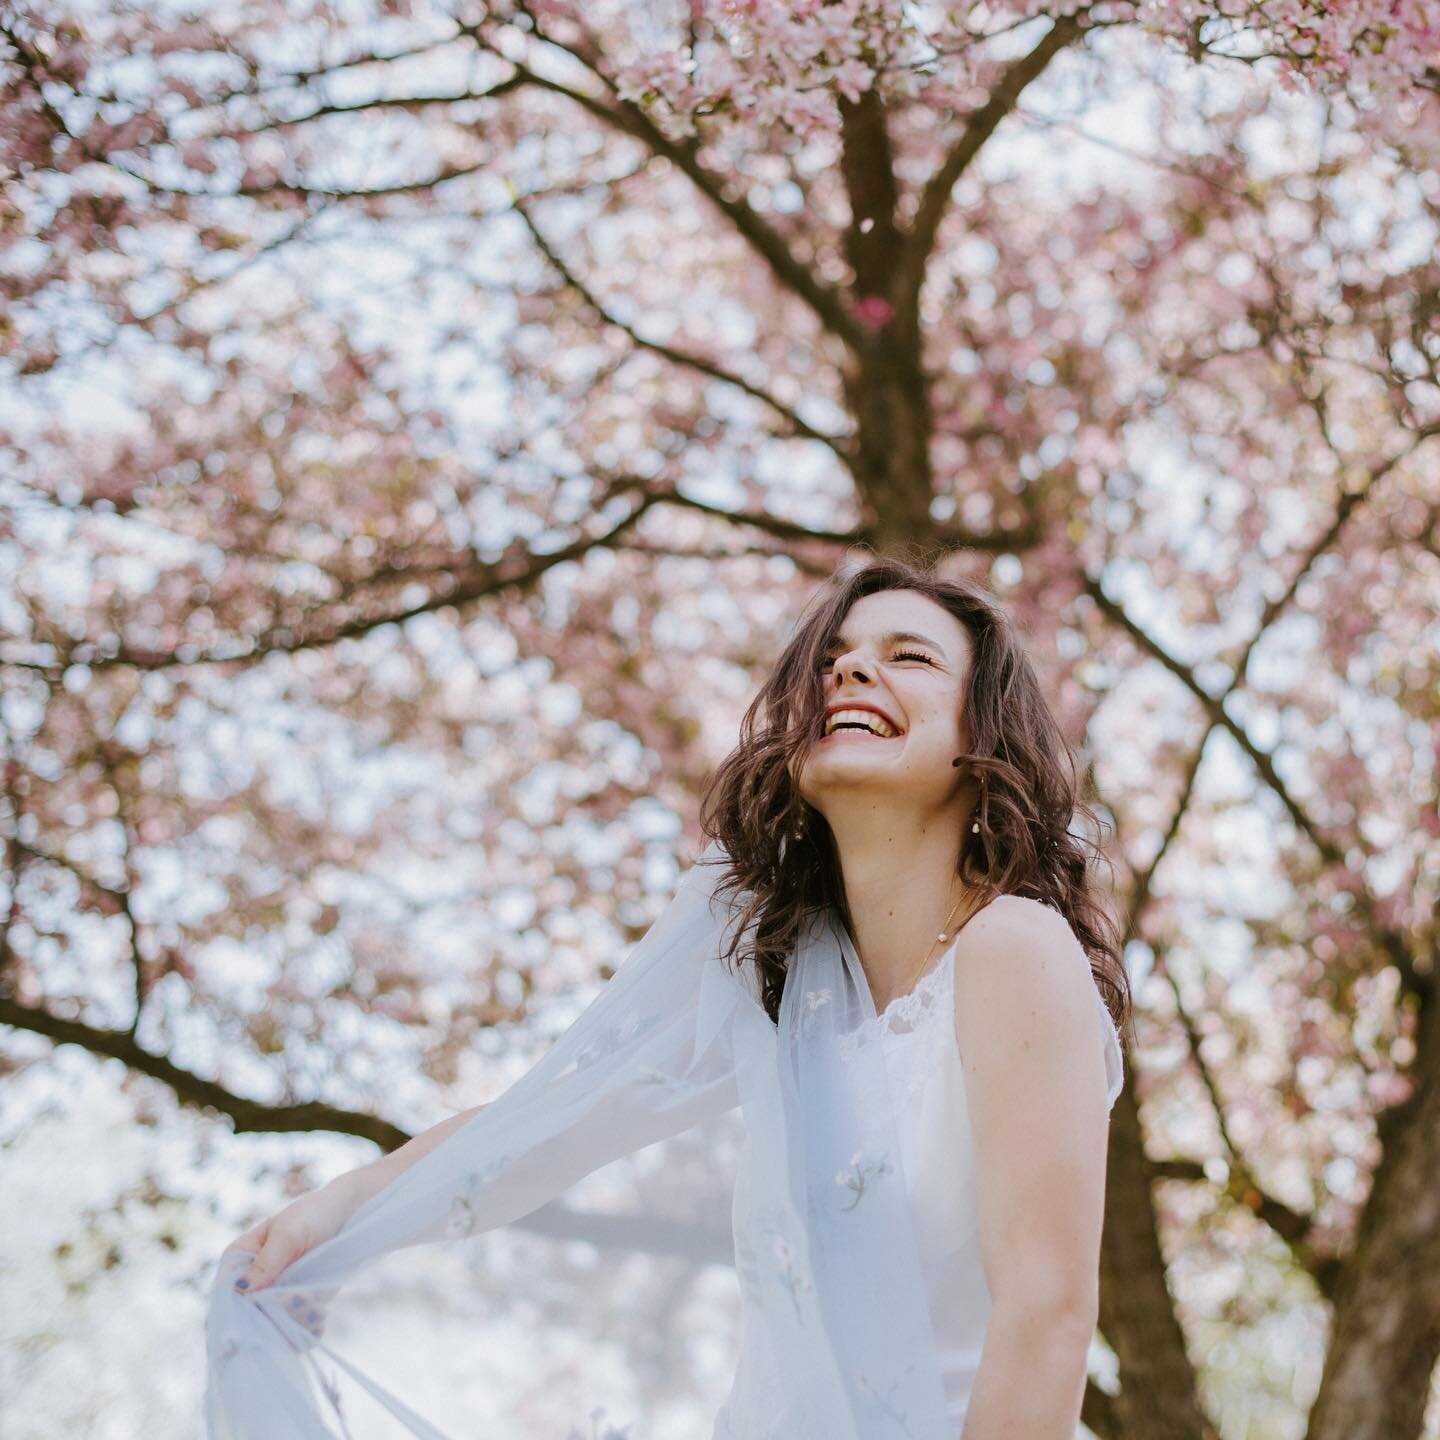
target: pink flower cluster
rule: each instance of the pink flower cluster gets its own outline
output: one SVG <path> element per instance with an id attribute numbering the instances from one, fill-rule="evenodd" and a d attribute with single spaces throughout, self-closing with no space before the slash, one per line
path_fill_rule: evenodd
<path id="1" fill-rule="evenodd" d="M 658 109 L 675 133 L 692 135 L 699 116 L 725 114 L 765 126 L 780 121 L 801 132 L 831 126 L 835 93 L 854 103 L 884 75 L 905 94 L 918 93 L 909 68 L 924 61 L 932 46 L 915 26 L 902 23 L 898 7 L 887 0 L 791 0 L 692 0 L 692 14 L 700 39 L 693 49 L 678 47 L 647 54 L 624 67 L 617 78 L 622 96 Z"/>
<path id="2" fill-rule="evenodd" d="M 1225 52 L 1265 53 L 1280 63 L 1280 82 L 1288 88 L 1355 82 L 1378 89 L 1434 89 L 1440 69 L 1440 0 L 1225 0 L 1203 7 L 1186 0 L 1065 0 L 992 7 L 984 24 L 966 28 L 973 11 L 943 6 L 935 15 L 904 16 L 891 0 L 690 0 L 696 44 L 677 43 L 639 56 L 623 66 L 617 78 L 622 96 L 642 102 L 673 135 L 693 136 L 698 120 L 708 116 L 741 119 L 763 126 L 780 121 L 802 134 L 835 127 L 837 95 L 852 103 L 874 86 L 888 98 L 915 97 L 940 87 L 951 93 L 974 77 L 984 36 L 1077 13 L 1083 26 L 1135 23 L 1192 48 L 1198 19 L 1201 43 Z"/>

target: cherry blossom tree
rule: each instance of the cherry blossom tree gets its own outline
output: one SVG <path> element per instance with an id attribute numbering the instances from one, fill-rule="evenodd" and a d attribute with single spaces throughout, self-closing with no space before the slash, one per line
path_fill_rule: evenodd
<path id="1" fill-rule="evenodd" d="M 333 1133 L 373 1149 L 474 1100 L 545 1041 L 662 905 L 706 775 L 814 580 L 864 551 L 935 554 L 993 587 L 1024 630 L 1105 817 L 1138 1001 L 1130 1083 L 1113 1116 L 1100 1327 L 1117 1372 L 1090 1385 L 1082 1418 L 1095 1435 L 1440 1436 L 1440 1008 L 1435 991 L 1440 609 L 1440 2 L 1389 0 L 901 6 L 870 0 L 639 3 L 73 4 L 0 10 L 4 194 L 0 729 L 6 915 L 0 929 L 0 1053 L 13 1083 L 70 1048 L 123 1063 L 141 1115 L 172 1101 L 235 1131 Z"/>

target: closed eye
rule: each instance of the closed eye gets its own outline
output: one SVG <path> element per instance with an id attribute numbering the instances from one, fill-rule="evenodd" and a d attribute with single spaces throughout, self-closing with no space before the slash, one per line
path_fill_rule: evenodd
<path id="1" fill-rule="evenodd" d="M 896 660 L 911 659 L 919 660 L 932 665 L 934 664 L 933 658 L 921 652 L 909 651 L 898 651 L 891 657 Z M 824 658 L 819 665 L 822 670 L 827 669 L 835 664 L 833 658 Z"/>

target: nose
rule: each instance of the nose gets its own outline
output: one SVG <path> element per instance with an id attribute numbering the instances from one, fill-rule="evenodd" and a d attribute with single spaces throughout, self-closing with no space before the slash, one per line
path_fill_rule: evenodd
<path id="1" fill-rule="evenodd" d="M 864 683 L 870 683 L 869 666 L 864 662 L 858 651 L 852 650 L 836 657 L 832 663 L 832 672 L 835 689 L 839 688 L 849 679 Z"/>

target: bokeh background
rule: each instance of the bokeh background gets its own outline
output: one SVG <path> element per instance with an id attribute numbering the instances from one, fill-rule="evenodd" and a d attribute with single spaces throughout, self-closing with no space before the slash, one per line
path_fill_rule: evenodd
<path id="1" fill-rule="evenodd" d="M 0 3 L 0 1208 L 0 1430 L 8 1440 L 199 1435 L 204 1290 L 222 1245 L 280 1204 L 502 1088 L 538 1056 L 658 913 L 697 840 L 697 797 L 801 605 L 835 565 L 920 546 L 994 589 L 1025 635 L 1099 811 L 1137 1008 L 1127 1087 L 1113 1114 L 1100 1324 L 1083 1422 L 1096 1437 L 1440 1438 L 1440 1001 L 1436 989 L 1440 726 L 1440 2 L 1428 0 L 967 4 L 730 0 Z M 479 1331 L 421 1294 L 392 1333 L 417 1393 L 504 1397 L 509 1437 L 590 1433 L 568 1375 L 589 1249 L 575 1238 L 494 1275 L 525 1331 Z M 724 1394 L 724 1265 L 695 1265 L 635 1313 L 640 1336 L 694 1335 L 697 1396 Z"/>

